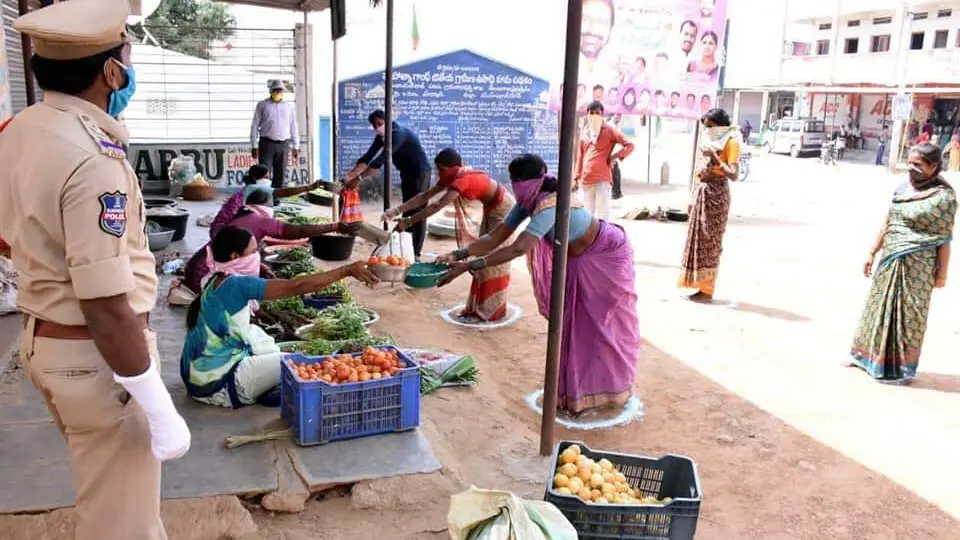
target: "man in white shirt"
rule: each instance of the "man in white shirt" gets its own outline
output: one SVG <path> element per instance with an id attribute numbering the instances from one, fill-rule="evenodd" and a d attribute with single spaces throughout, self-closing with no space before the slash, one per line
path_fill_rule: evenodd
<path id="1" fill-rule="evenodd" d="M 282 188 L 284 184 L 288 150 L 292 151 L 294 159 L 299 159 L 299 137 L 295 105 L 283 101 L 284 85 L 281 80 L 271 80 L 268 85 L 270 97 L 259 102 L 256 106 L 251 126 L 251 155 L 261 164 L 272 169 L 272 186 L 276 189 Z"/>

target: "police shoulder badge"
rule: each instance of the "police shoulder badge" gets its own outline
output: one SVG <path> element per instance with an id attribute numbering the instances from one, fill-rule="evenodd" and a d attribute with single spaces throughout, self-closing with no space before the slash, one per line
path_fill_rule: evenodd
<path id="1" fill-rule="evenodd" d="M 99 200 L 101 208 L 99 219 L 99 226 L 102 231 L 110 235 L 120 238 L 125 234 L 127 222 L 127 216 L 126 212 L 127 204 L 127 194 L 117 191 L 107 193 L 103 193 L 99 196 Z"/>

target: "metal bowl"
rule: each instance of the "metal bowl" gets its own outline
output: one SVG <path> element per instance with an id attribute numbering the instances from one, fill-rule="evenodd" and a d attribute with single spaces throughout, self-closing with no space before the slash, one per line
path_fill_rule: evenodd
<path id="1" fill-rule="evenodd" d="M 164 250 L 172 243 L 176 230 L 171 228 L 162 228 L 156 231 L 147 232 L 149 250 L 155 252 Z"/>

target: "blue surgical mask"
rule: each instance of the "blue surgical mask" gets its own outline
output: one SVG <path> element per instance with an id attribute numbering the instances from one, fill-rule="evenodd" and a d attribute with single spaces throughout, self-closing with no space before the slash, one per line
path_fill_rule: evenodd
<path id="1" fill-rule="evenodd" d="M 123 88 L 112 91 L 109 98 L 108 109 L 107 111 L 110 116 L 116 118 L 126 109 L 136 90 L 136 85 L 135 72 L 133 66 L 126 67 L 127 84 Z"/>

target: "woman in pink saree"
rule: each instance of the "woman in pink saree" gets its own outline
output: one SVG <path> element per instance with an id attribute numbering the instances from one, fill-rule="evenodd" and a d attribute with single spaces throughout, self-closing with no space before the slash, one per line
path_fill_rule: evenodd
<path id="1" fill-rule="evenodd" d="M 632 396 L 640 342 L 634 285 L 633 251 L 622 228 L 594 217 L 580 205 L 571 206 L 569 236 L 569 246 L 560 360 L 558 407 L 565 412 L 574 415 L 605 406 L 621 406 Z M 517 203 L 502 223 L 470 245 L 438 258 L 452 267 L 439 284 L 445 285 L 464 273 L 503 264 L 529 253 L 528 262 L 533 280 L 534 292 L 541 315 L 547 318 L 549 313 L 557 183 L 555 178 L 548 176 L 546 164 L 538 155 L 525 154 L 513 159 L 508 168 Z M 501 247 L 528 218 L 529 223 L 512 244 Z"/>

